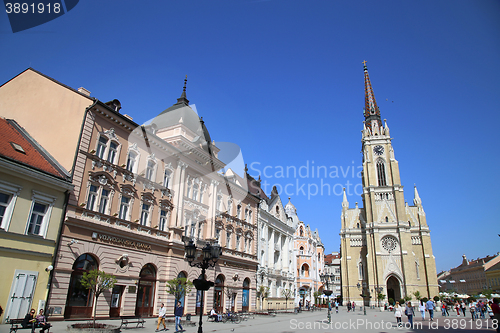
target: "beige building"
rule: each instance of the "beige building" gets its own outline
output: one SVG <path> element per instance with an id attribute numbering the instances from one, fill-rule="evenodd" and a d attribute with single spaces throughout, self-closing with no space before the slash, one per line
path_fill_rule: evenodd
<path id="1" fill-rule="evenodd" d="M 71 171 L 74 188 L 70 195 L 53 275 L 53 287 L 49 296 L 48 307 L 52 319 L 75 318 L 87 318 L 96 306 L 98 317 L 116 317 L 120 315 L 152 316 L 157 313 L 158 303 L 164 302 L 172 315 L 175 299 L 166 293 L 166 281 L 176 277 L 199 278 L 200 270 L 189 266 L 184 259 L 184 240 L 191 237 L 201 249 L 207 241 L 220 243 L 224 251 L 216 266 L 207 271 L 207 279 L 215 282 L 215 286 L 204 295 L 205 312 L 213 306 L 221 310 L 232 306 L 237 310 L 251 310 L 255 308 L 255 273 L 257 269 L 256 244 L 256 221 L 258 198 L 248 193 L 245 180 L 230 171 L 224 174 L 219 171 L 226 165 L 217 158 L 219 149 L 213 142 L 203 121 L 189 104 L 185 90 L 175 104 L 144 126 L 137 125 L 131 117 L 120 113 L 121 106 L 118 100 L 105 103 L 91 97 L 87 89 L 74 90 L 32 69 L 28 69 L 0 87 L 0 108 L 7 116 L 25 120 L 27 130 L 33 129 L 37 141 L 44 142 L 48 151 L 59 159 L 66 169 Z M 114 289 L 104 294 L 95 305 L 93 296 L 81 286 L 80 281 L 83 273 L 95 268 L 114 274 L 118 281 Z M 185 312 L 193 314 L 200 311 L 200 294 L 194 290 L 184 298 Z M 224 292 L 229 286 L 237 296 L 229 303 L 228 294 Z"/>
<path id="2" fill-rule="evenodd" d="M 430 232 L 420 197 L 415 186 L 413 207 L 405 203 L 403 187 L 400 178 L 398 162 L 395 157 L 388 126 L 382 123 L 366 66 L 364 66 L 365 92 L 365 118 L 362 134 L 362 145 L 363 163 L 362 178 L 363 192 L 362 197 L 363 207 L 359 207 L 357 202 L 351 209 L 344 191 L 341 219 L 341 242 L 342 296 L 345 301 L 354 301 L 358 304 L 376 305 L 378 292 L 385 294 L 385 302 L 390 298 L 397 300 L 409 296 L 414 298 L 414 292 L 418 291 L 424 297 L 432 298 L 438 294 L 435 263 L 430 236 Z"/>
<path id="3" fill-rule="evenodd" d="M 0 273 L 0 302 L 5 310 L 0 320 L 3 324 L 10 319 L 24 318 L 31 308 L 44 309 L 50 287 L 50 281 L 55 258 L 55 252 L 62 221 L 67 195 L 72 188 L 68 173 L 15 121 L 0 118 L 0 265 L 2 269 Z"/>
<path id="4" fill-rule="evenodd" d="M 331 296 L 333 298 L 341 298 L 341 258 L 339 252 L 333 252 L 330 254 L 325 255 L 325 264 L 324 271 L 320 274 L 325 274 L 329 276 L 328 286 L 329 290 L 333 292 Z M 326 282 L 323 286 L 323 290 L 327 290 Z"/>

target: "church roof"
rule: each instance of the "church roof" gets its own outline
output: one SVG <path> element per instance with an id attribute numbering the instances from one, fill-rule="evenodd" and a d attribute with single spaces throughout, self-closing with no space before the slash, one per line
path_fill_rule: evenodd
<path id="1" fill-rule="evenodd" d="M 366 61 L 363 61 L 364 67 L 364 71 L 365 93 L 365 104 L 364 113 L 366 125 L 371 127 L 371 120 L 378 120 L 379 125 L 382 126 L 380 114 L 380 111 L 377 105 L 373 90 L 367 68 Z"/>

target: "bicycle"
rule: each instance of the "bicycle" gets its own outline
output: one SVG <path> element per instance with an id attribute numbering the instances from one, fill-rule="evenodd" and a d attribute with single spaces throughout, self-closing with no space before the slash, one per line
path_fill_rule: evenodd
<path id="1" fill-rule="evenodd" d="M 229 310 L 229 312 L 222 314 L 222 322 L 226 323 L 229 321 L 233 322 L 237 324 L 241 323 L 242 318 L 237 313 L 231 312 Z"/>

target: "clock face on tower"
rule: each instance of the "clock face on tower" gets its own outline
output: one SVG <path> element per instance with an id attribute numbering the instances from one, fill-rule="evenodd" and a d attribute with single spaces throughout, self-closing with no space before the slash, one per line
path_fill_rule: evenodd
<path id="1" fill-rule="evenodd" d="M 383 154 L 384 152 L 384 147 L 379 145 L 378 145 L 373 148 L 373 150 L 374 154 L 379 156 Z"/>

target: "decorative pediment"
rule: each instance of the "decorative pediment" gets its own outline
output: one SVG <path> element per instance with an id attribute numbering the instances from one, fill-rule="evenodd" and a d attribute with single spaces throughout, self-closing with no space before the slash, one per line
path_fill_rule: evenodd
<path id="1" fill-rule="evenodd" d="M 116 134 L 115 135 L 115 130 L 114 128 L 110 128 L 110 129 L 106 131 L 105 130 L 103 134 L 107 136 L 108 138 L 112 140 L 119 141 L 119 140 Z"/>
<path id="2" fill-rule="evenodd" d="M 129 196 L 131 197 L 136 195 L 136 191 L 135 187 L 126 184 L 122 184 L 121 183 L 120 188 L 121 193 L 127 196 Z"/>
<path id="3" fill-rule="evenodd" d="M 169 201 L 171 200 L 163 199 L 161 200 L 160 201 L 160 207 L 164 209 L 171 210 L 173 208 L 173 204 Z"/>
<path id="4" fill-rule="evenodd" d="M 113 187 L 116 183 L 114 180 L 108 173 L 104 172 L 98 172 L 92 173 L 94 172 L 89 172 L 89 179 L 91 182 L 95 182 L 101 184 L 99 185 Z"/>
<path id="5" fill-rule="evenodd" d="M 142 201 L 149 204 L 154 204 L 155 202 L 155 198 L 151 193 L 145 192 L 141 194 L 141 197 Z"/>

